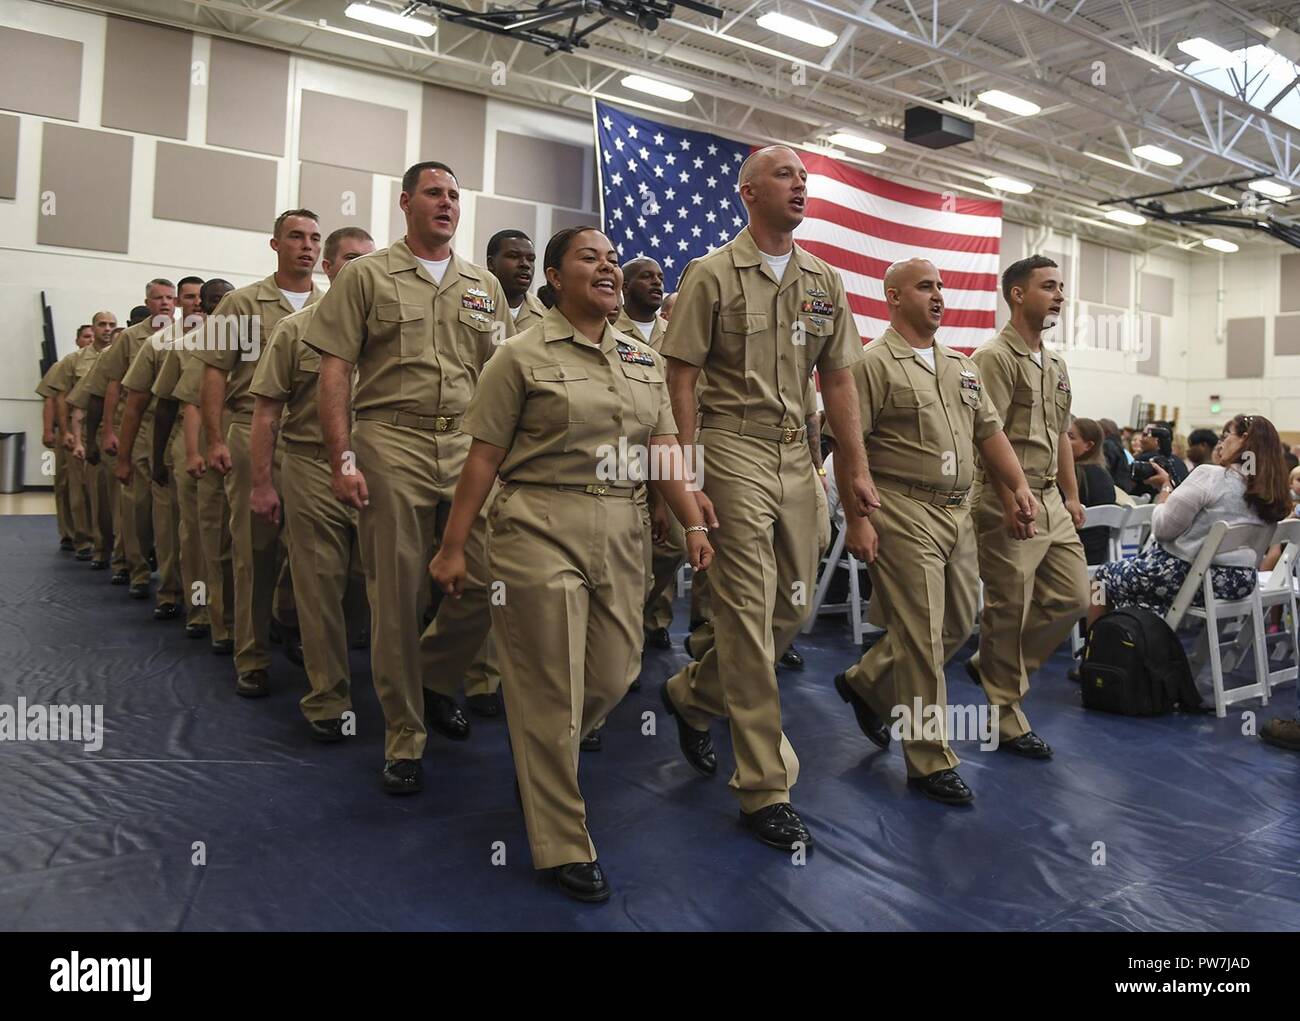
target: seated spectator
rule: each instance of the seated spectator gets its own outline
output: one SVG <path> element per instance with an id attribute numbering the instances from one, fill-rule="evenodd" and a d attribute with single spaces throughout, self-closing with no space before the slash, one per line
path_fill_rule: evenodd
<path id="1" fill-rule="evenodd" d="M 1218 438 L 1212 429 L 1200 428 L 1193 431 L 1188 439 L 1187 458 L 1191 463 L 1193 469 L 1201 464 L 1212 463 L 1213 453 L 1218 443 Z"/>
<path id="2" fill-rule="evenodd" d="M 1297 685 L 1297 713 L 1291 719 L 1280 717 L 1269 720 L 1260 730 L 1260 736 L 1266 743 L 1300 753 L 1300 685 Z M 1289 490 L 1289 499 L 1292 506 L 1292 516 L 1300 517 L 1300 467 L 1295 467 L 1290 471 Z M 1272 569 L 1280 555 L 1280 547 L 1273 547 L 1260 570 Z M 1275 608 L 1278 612 L 1270 614 L 1271 631 L 1280 629 L 1282 623 L 1281 619 L 1280 608 Z"/>
<path id="3" fill-rule="evenodd" d="M 1171 478 L 1158 463 L 1154 463 L 1159 488 L 1151 527 L 1156 544 L 1135 558 L 1100 565 L 1095 576 L 1100 582 L 1105 604 L 1089 608 L 1089 626 L 1108 609 L 1137 604 L 1163 616 L 1168 611 L 1213 523 L 1273 525 L 1291 512 L 1279 442 L 1274 425 L 1262 416 L 1241 415 L 1232 420 L 1215 450 L 1215 464 L 1200 465 L 1176 489 Z M 1216 555 L 1210 574 L 1216 599 L 1233 600 L 1244 598 L 1257 585 L 1256 553 L 1249 548 Z M 1198 592 L 1196 604 L 1204 602 Z"/>
<path id="4" fill-rule="evenodd" d="M 1127 436 L 1126 447 L 1126 451 L 1128 452 L 1130 465 L 1136 461 L 1137 457 L 1142 451 L 1142 434 L 1137 431 L 1133 431 Z"/>
<path id="5" fill-rule="evenodd" d="M 1113 420 L 1104 418 L 1097 421 L 1105 435 L 1103 446 L 1104 461 L 1107 469 L 1117 490 L 1125 494 L 1131 493 L 1132 482 L 1130 468 L 1130 456 L 1125 453 L 1123 442 L 1119 428 Z"/>
<path id="6" fill-rule="evenodd" d="M 1287 451 L 1284 455 L 1284 459 L 1286 463 L 1288 470 L 1294 469 L 1300 465 L 1300 457 L 1297 457 L 1294 453 Z"/>
<path id="7" fill-rule="evenodd" d="M 1104 461 L 1103 445 L 1104 433 L 1099 423 L 1087 418 L 1076 418 L 1069 427 L 1067 433 L 1073 453 L 1079 500 L 1086 507 L 1116 504 L 1116 487 Z M 1084 548 L 1087 565 L 1103 564 L 1108 558 L 1109 528 L 1094 527 L 1081 529 L 1079 535 Z"/>
<path id="8" fill-rule="evenodd" d="M 1156 465 L 1168 476 L 1175 487 L 1188 477 L 1188 469 L 1182 460 L 1173 456 L 1172 445 L 1172 432 L 1167 423 L 1152 422 L 1145 427 L 1140 435 L 1141 450 L 1131 468 L 1134 482 L 1133 491 L 1134 495 L 1148 494 L 1154 498 L 1160 485 L 1153 477 L 1149 466 Z"/>
<path id="9" fill-rule="evenodd" d="M 1172 456 L 1183 462 L 1185 468 L 1190 472 L 1195 466 L 1190 461 L 1187 455 L 1188 445 L 1188 439 L 1186 435 L 1176 432 L 1172 434 L 1171 447 Z"/>

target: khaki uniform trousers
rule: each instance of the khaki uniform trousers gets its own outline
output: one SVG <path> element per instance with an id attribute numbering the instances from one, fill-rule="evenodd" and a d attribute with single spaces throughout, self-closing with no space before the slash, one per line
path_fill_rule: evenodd
<path id="1" fill-rule="evenodd" d="M 168 468 L 169 480 L 167 485 L 161 485 L 151 480 L 152 522 L 159 576 L 159 585 L 156 595 L 156 603 L 160 606 L 182 603 L 185 597 L 182 584 L 181 541 L 180 535 L 181 515 L 173 469 L 174 436 L 169 439 L 163 465 Z"/>
<path id="2" fill-rule="evenodd" d="M 251 512 L 252 473 L 249 422 L 233 417 L 226 434 L 232 466 L 224 481 L 230 512 L 231 553 L 234 583 L 234 651 L 236 671 L 241 674 L 270 666 L 270 627 L 273 615 L 279 613 L 282 621 L 292 606 L 292 595 L 283 591 L 291 584 L 288 572 L 283 570 L 279 525 L 272 524 Z M 273 461 L 273 483 L 278 487 L 278 472 Z"/>
<path id="3" fill-rule="evenodd" d="M 97 479 L 98 473 L 96 466 L 88 465 L 69 454 L 66 459 L 69 505 L 72 521 L 72 537 L 77 550 L 92 549 L 94 559 L 108 559 L 108 553 L 96 542 L 97 536 L 93 531 L 91 505 L 91 483 Z M 111 532 L 107 539 L 111 544 Z"/>
<path id="4" fill-rule="evenodd" d="M 646 571 L 649 582 L 649 590 L 644 609 L 643 628 L 647 631 L 671 627 L 673 615 L 673 603 L 677 572 L 686 558 L 687 553 L 683 525 L 669 512 L 669 530 L 665 542 L 653 544 L 651 556 L 646 566 Z"/>
<path id="5" fill-rule="evenodd" d="M 466 672 L 464 682 L 464 693 L 468 696 L 493 694 L 499 690 L 501 682 L 497 650 L 490 631 L 478 654 Z"/>
<path id="6" fill-rule="evenodd" d="M 280 478 L 285 527 L 301 633 L 304 664 L 312 690 L 300 700 L 300 709 L 309 721 L 336 719 L 351 708 L 347 606 L 356 599 L 364 584 L 357 534 L 357 511 L 338 502 L 331 489 L 332 471 L 323 447 L 285 444 Z"/>
<path id="7" fill-rule="evenodd" d="M 1006 533 L 1001 505 L 990 485 L 983 500 L 975 504 L 974 519 L 978 546 L 979 572 L 984 584 L 984 606 L 981 620 L 979 652 L 971 659 L 979 673 L 988 702 L 999 707 L 1000 741 L 1014 740 L 1032 729 L 1020 706 L 1029 688 L 1029 678 L 1059 646 L 1077 620 L 1086 614 L 1090 599 L 1084 550 L 1058 489 L 1053 485 L 1045 488 L 1032 487 L 1041 507 L 1036 523 L 1037 533 L 1031 540 L 1016 540 Z"/>
<path id="8" fill-rule="evenodd" d="M 211 642 L 216 643 L 234 639 L 234 582 L 230 507 L 226 493 L 225 478 L 210 466 L 196 482 L 197 513 L 205 574 L 203 596 L 207 607 Z M 201 449 L 206 449 L 206 439 L 200 436 Z"/>
<path id="9" fill-rule="evenodd" d="M 585 806 L 578 784 L 579 742 L 609 714 L 624 695 L 639 660 L 641 641 L 639 615 L 645 596 L 642 518 L 636 499 L 620 496 L 598 496 L 547 486 L 505 484 L 489 512 L 487 551 L 490 576 L 504 583 L 506 604 L 491 606 L 492 628 L 498 648 L 509 732 L 534 869 L 597 859 L 586 826 Z"/>
<path id="10" fill-rule="evenodd" d="M 178 424 L 170 446 L 169 463 L 169 483 L 179 510 L 179 536 L 181 596 L 186 609 L 186 625 L 201 626 L 209 624 L 207 601 L 202 591 L 207 573 L 201 534 L 199 494 L 199 482 L 185 472 L 186 457 L 183 428 Z"/>
<path id="11" fill-rule="evenodd" d="M 122 486 L 112 475 L 115 458 L 104 459 L 121 503 L 120 524 L 131 585 L 149 585 L 152 573 L 147 559 L 155 547 L 153 520 L 153 500 L 150 461 L 152 437 L 152 423 L 141 423 L 132 451 L 133 474 L 130 486 Z"/>
<path id="12" fill-rule="evenodd" d="M 781 729 L 781 711 L 774 662 L 793 639 L 809 610 L 817 558 L 815 476 L 805 443 L 780 443 L 705 427 L 699 434 L 707 459 L 704 489 L 714 506 L 720 527 L 710 535 L 717 556 L 709 569 L 715 612 L 714 646 L 668 681 L 669 695 L 687 725 L 705 730 L 713 718 L 728 717 L 737 767 L 729 784 L 738 794 L 742 811 L 749 813 L 787 800 L 798 775 L 798 759 Z"/>
<path id="13" fill-rule="evenodd" d="M 424 687 L 453 697 L 490 628 L 486 566 L 483 551 L 485 512 L 479 516 L 466 547 L 467 577 L 462 599 L 443 598 L 434 619 L 422 636 L 421 623 L 432 596 L 428 568 L 449 512 L 453 495 L 471 440 L 459 431 L 435 432 L 362 419 L 355 421 L 352 438 L 358 468 L 366 477 L 370 503 L 358 516 L 358 533 L 371 611 L 371 653 L 373 682 L 386 720 L 385 759 L 420 759 L 425 745 Z"/>
<path id="14" fill-rule="evenodd" d="M 69 463 L 70 458 L 62 444 L 62 435 L 56 428 L 55 433 L 55 443 L 52 449 L 54 465 L 54 482 L 53 487 L 55 502 L 57 527 L 61 541 L 68 540 L 75 542 L 74 524 L 72 519 L 70 497 Z"/>
<path id="15" fill-rule="evenodd" d="M 968 504 L 951 508 L 935 506 L 913 498 L 879 480 L 881 506 L 870 519 L 879 536 L 879 557 L 868 569 L 872 583 L 872 603 L 880 609 L 887 632 L 845 675 L 847 682 L 885 722 L 894 720 L 893 707 L 903 705 L 911 712 L 918 697 L 924 710 L 937 706 L 942 737 L 938 740 L 902 740 L 908 776 L 920 777 L 958 766 L 959 760 L 949 747 L 945 730 L 947 698 L 944 664 L 963 646 L 973 630 L 978 598 L 978 580 L 974 531 Z M 918 730 L 925 721 L 923 717 L 913 721 Z"/>

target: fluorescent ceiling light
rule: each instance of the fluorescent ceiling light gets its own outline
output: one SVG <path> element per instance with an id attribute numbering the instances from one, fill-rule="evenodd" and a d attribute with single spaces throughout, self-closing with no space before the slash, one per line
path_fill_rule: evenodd
<path id="1" fill-rule="evenodd" d="M 387 9 L 360 3 L 350 3 L 345 10 L 345 16 L 374 25 L 423 37 L 432 36 L 436 30 L 435 25 L 424 20 L 396 13 Z"/>
<path id="2" fill-rule="evenodd" d="M 1224 253 L 1234 253 L 1238 251 L 1239 247 L 1236 243 L 1215 237 L 1203 239 L 1201 243 L 1205 247 Z"/>
<path id="3" fill-rule="evenodd" d="M 690 101 L 693 97 L 693 92 L 687 89 L 658 80 L 634 74 L 626 76 L 620 81 L 623 87 L 674 102 L 682 103 Z"/>
<path id="4" fill-rule="evenodd" d="M 1285 199 L 1290 197 L 1292 193 L 1288 188 L 1269 179 L 1262 179 L 1249 183 L 1248 188 L 1267 196 L 1279 199 Z"/>
<path id="5" fill-rule="evenodd" d="M 1161 69 L 1168 71 L 1175 71 L 1176 67 L 1171 61 L 1137 45 L 1130 46 L 1130 52 Z"/>
<path id="6" fill-rule="evenodd" d="M 870 154 L 877 154 L 885 152 L 887 147 L 882 143 L 846 132 L 837 132 L 830 137 L 831 144 L 836 145 Z"/>
<path id="7" fill-rule="evenodd" d="M 775 12 L 771 12 L 763 15 L 756 20 L 760 27 L 781 35 L 801 41 L 813 46 L 825 48 L 834 44 L 838 38 L 837 34 L 807 22 Z"/>
<path id="8" fill-rule="evenodd" d="M 1155 145 L 1147 144 L 1134 147 L 1131 153 L 1140 158 L 1165 166 L 1177 166 L 1183 162 L 1183 156 Z"/>
<path id="9" fill-rule="evenodd" d="M 1147 223 L 1147 218 L 1138 214 L 1122 209 L 1109 210 L 1105 215 L 1108 220 L 1130 226 L 1140 226 Z"/>
<path id="10" fill-rule="evenodd" d="M 977 95 L 979 101 L 1019 116 L 1032 116 L 1041 112 L 1041 107 L 1034 103 L 1000 90 L 987 90 Z"/>
<path id="11" fill-rule="evenodd" d="M 1011 178 L 999 176 L 995 176 L 983 180 L 986 185 L 997 190 L 1015 194 L 1028 194 L 1034 190 L 1033 185 Z"/>
<path id="12" fill-rule="evenodd" d="M 1084 155 L 1094 159 L 1125 170 L 1137 172 L 1137 169 L 1129 164 L 1098 153 L 1085 150 Z"/>
<path id="13" fill-rule="evenodd" d="M 987 121 L 987 114 L 973 107 L 964 106 L 952 100 L 942 100 L 938 105 L 956 115 L 969 120 L 980 122 Z"/>
<path id="14" fill-rule="evenodd" d="M 1177 43 L 1178 49 L 1194 59 L 1207 62 L 1224 69 L 1230 69 L 1236 66 L 1237 60 L 1231 52 L 1220 46 L 1202 37 L 1196 37 Z"/>

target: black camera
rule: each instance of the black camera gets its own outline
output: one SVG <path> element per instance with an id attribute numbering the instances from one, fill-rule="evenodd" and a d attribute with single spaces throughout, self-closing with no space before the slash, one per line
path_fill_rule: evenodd
<path id="1" fill-rule="evenodd" d="M 1174 460 L 1172 456 L 1158 454 L 1148 459 L 1135 461 L 1130 467 L 1131 476 L 1136 482 L 1148 483 L 1155 471 L 1155 465 L 1159 465 L 1169 476 L 1172 484 L 1177 477 L 1173 464 Z"/>

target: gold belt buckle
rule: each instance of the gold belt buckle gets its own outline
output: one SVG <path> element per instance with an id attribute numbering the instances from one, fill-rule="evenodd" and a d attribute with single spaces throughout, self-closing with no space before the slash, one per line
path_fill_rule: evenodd
<path id="1" fill-rule="evenodd" d="M 445 416 L 439 416 L 434 419 L 436 431 L 447 431 L 450 427 L 452 419 Z"/>
<path id="2" fill-rule="evenodd" d="M 797 435 L 799 429 L 792 427 L 786 427 L 782 429 L 782 437 L 781 442 L 786 444 L 793 442 Z"/>
<path id="3" fill-rule="evenodd" d="M 590 494 L 600 496 L 606 495 L 606 485 L 590 485 L 586 487 L 586 491 Z"/>
<path id="4" fill-rule="evenodd" d="M 962 504 L 965 499 L 965 493 L 959 494 L 952 493 L 946 499 L 945 506 L 956 506 Z"/>

